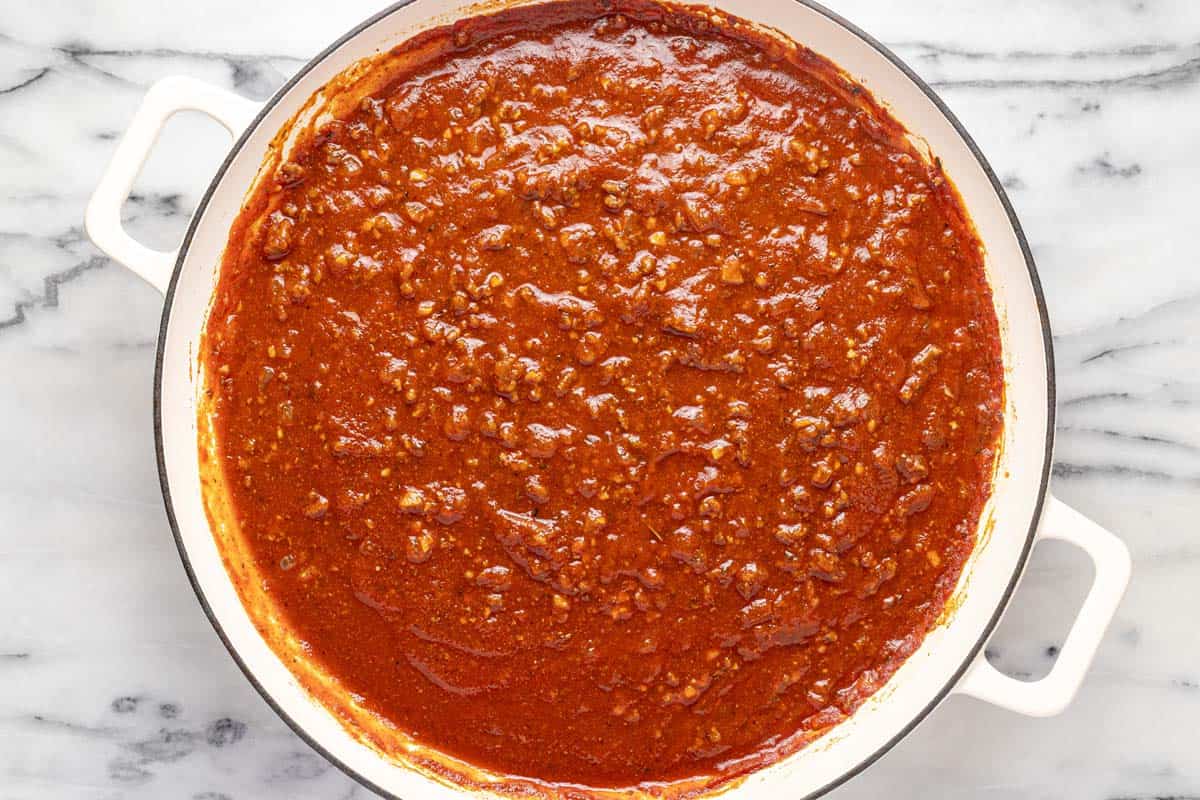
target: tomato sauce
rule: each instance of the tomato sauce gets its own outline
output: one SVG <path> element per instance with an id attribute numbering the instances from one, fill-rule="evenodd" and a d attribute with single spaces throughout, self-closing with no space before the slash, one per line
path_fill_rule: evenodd
<path id="1" fill-rule="evenodd" d="M 614 787 L 732 773 L 779 758 L 852 713 L 915 650 L 942 610 L 972 547 L 990 483 L 1003 415 L 1000 337 L 979 242 L 953 188 L 870 96 L 817 56 L 722 20 L 648 4 L 573 1 L 467 21 L 443 32 L 441 44 L 295 149 L 232 236 L 203 342 L 220 463 L 242 538 L 268 595 L 315 660 L 367 707 L 423 745 L 491 771 L 543 781 Z"/>

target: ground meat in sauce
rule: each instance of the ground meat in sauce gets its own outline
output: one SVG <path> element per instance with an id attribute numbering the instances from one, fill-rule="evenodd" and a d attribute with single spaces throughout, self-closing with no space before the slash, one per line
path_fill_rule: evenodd
<path id="1" fill-rule="evenodd" d="M 319 661 L 370 707 L 422 742 L 469 762 L 512 775 L 596 785 L 624 785 L 726 771 L 775 756 L 855 710 L 917 646 L 941 610 L 971 548 L 991 473 L 1003 402 L 998 328 L 977 242 L 954 192 L 863 93 L 805 51 L 787 60 L 685 13 L 666 17 L 642 3 L 619 15 L 575 1 L 557 9 L 508 12 L 509 34 L 460 28 L 445 51 L 324 128 L 279 171 L 252 246 L 224 263 L 205 342 L 221 457 L 240 526 L 270 594 Z"/>

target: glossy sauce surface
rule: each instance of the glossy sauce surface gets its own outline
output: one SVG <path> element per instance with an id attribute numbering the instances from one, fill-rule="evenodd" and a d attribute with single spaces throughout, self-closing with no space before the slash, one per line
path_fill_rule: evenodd
<path id="1" fill-rule="evenodd" d="M 827 63 L 694 16 L 636 3 L 620 14 L 578 1 L 464 24 L 446 33 L 445 47 L 321 130 L 277 171 L 260 221 L 234 234 L 204 339 L 220 455 L 240 528 L 269 594 L 316 659 L 372 709 L 424 744 L 490 770 L 549 781 L 616 786 L 732 772 L 774 759 L 853 711 L 916 648 L 941 611 L 973 544 L 1001 426 L 1002 374 L 998 328 L 977 242 L 953 188 L 905 140 L 902 129 Z"/>

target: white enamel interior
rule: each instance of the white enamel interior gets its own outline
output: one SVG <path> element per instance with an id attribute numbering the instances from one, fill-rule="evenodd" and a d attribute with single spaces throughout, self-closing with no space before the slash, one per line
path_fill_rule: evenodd
<path id="1" fill-rule="evenodd" d="M 730 793 L 739 800 L 804 797 L 836 782 L 891 743 L 944 694 L 950 683 L 966 668 L 1020 568 L 1037 507 L 1047 453 L 1047 368 L 1040 309 L 1016 232 L 988 176 L 959 133 L 922 89 L 862 38 L 819 11 L 792 0 L 709 0 L 708 4 L 776 28 L 834 61 L 874 93 L 909 129 L 926 140 L 961 193 L 987 249 L 987 267 L 1001 321 L 1007 374 L 1006 440 L 989 513 L 994 526 L 977 549 L 960 585 L 957 607 L 946 624 L 937 627 L 882 691 L 823 739 L 778 764 L 753 775 Z M 197 455 L 196 390 L 198 342 L 227 234 L 273 134 L 317 88 L 356 60 L 392 46 L 421 29 L 444 23 L 471 5 L 463 0 L 419 0 L 387 14 L 337 47 L 283 94 L 245 142 L 203 208 L 169 301 L 161 364 L 161 447 L 175 520 L 193 575 L 216 621 L 250 673 L 288 717 L 334 759 L 380 789 L 408 800 L 461 797 L 463 792 L 386 761 L 350 736 L 328 712 L 313 702 L 256 631 L 228 577 L 208 525 L 202 503 Z"/>

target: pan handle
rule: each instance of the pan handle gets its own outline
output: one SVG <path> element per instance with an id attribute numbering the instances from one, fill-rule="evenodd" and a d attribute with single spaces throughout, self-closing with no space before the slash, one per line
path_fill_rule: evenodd
<path id="1" fill-rule="evenodd" d="M 1079 688 L 1128 584 L 1131 570 L 1130 554 L 1124 543 L 1114 535 L 1055 498 L 1049 496 L 1039 531 L 1039 538 L 1053 538 L 1072 543 L 1087 553 L 1094 565 L 1093 583 L 1049 673 L 1037 681 L 1022 681 L 1007 676 L 991 665 L 982 652 L 956 687 L 956 691 L 1026 715 L 1042 717 L 1058 714 L 1070 703 Z"/>
<path id="2" fill-rule="evenodd" d="M 165 122 L 174 114 L 183 110 L 196 110 L 211 116 L 237 138 L 246 128 L 260 109 L 260 104 L 196 79 L 179 76 L 161 79 L 149 89 L 93 193 L 85 212 L 85 230 L 96 247 L 165 294 L 178 251 L 160 251 L 149 248 L 133 239 L 125 230 L 121 221 L 121 209 L 140 170 L 152 149 Z"/>

